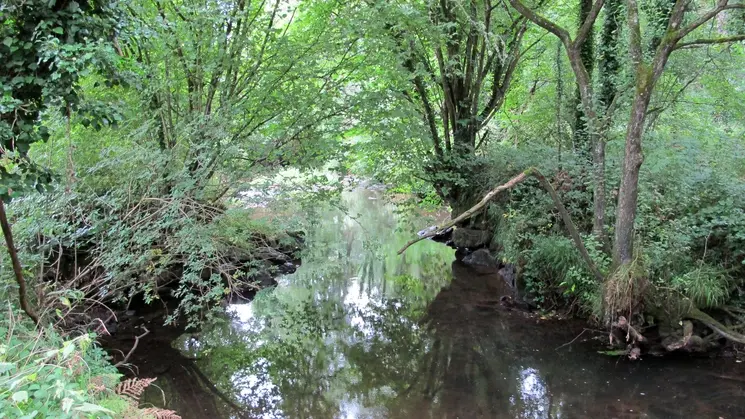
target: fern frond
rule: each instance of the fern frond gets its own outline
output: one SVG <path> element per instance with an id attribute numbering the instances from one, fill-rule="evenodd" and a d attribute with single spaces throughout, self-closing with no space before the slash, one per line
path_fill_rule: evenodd
<path id="1" fill-rule="evenodd" d="M 139 400 L 142 394 L 149 385 L 157 379 L 155 378 L 130 378 L 118 384 L 115 389 L 115 394 L 122 396 L 129 399 L 136 404 Z"/>
<path id="2" fill-rule="evenodd" d="M 175 411 L 158 408 L 148 408 L 141 411 L 144 415 L 155 417 L 153 418 L 157 419 L 181 419 L 181 416 L 177 415 Z"/>

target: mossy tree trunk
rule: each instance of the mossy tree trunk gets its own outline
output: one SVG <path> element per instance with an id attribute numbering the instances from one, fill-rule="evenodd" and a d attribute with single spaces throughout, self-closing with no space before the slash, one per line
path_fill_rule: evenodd
<path id="1" fill-rule="evenodd" d="M 510 4 L 521 14 L 530 20 L 558 37 L 565 49 L 576 80 L 582 116 L 582 132 L 587 133 L 587 140 L 584 144 L 585 155 L 591 156 L 593 169 L 593 231 L 605 248 L 610 248 L 605 231 L 606 192 L 605 185 L 605 147 L 604 136 L 608 125 L 605 120 L 603 113 L 599 113 L 594 104 L 594 92 L 592 80 L 592 72 L 594 64 L 593 55 L 593 26 L 604 4 L 604 0 L 598 0 L 594 2 L 582 0 L 580 11 L 581 20 L 574 36 L 570 35 L 568 30 L 545 18 L 527 7 L 519 0 L 510 0 Z M 575 129 L 575 135 L 579 130 Z"/>
<path id="2" fill-rule="evenodd" d="M 593 151 L 593 145 L 591 141 L 587 118 L 582 102 L 579 83 L 576 89 L 574 104 L 575 113 L 574 118 L 574 127 L 573 140 L 575 147 L 575 151 L 584 159 L 591 162 Z M 592 83 L 595 59 L 594 36 L 594 31 L 590 29 L 586 41 L 579 47 L 580 51 L 580 57 L 589 77 L 589 82 Z M 579 26 L 580 28 L 590 14 L 592 7 L 592 0 L 580 0 L 579 5 Z"/>

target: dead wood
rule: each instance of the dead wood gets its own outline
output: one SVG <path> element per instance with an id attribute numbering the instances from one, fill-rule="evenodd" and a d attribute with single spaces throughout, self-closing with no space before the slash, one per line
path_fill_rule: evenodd
<path id="1" fill-rule="evenodd" d="M 523 181 L 529 176 L 535 177 L 544 189 L 548 192 L 561 216 L 563 222 L 587 266 L 598 281 L 602 282 L 605 277 L 599 270 L 591 258 L 570 215 L 559 198 L 554 188 L 542 174 L 536 168 L 532 167 L 514 177 L 507 182 L 495 188 L 484 196 L 482 200 L 471 208 L 454 219 L 447 222 L 439 226 L 426 234 L 410 241 L 398 251 L 399 255 L 403 253 L 412 245 L 422 240 L 430 238 L 443 233 L 447 229 L 456 225 L 466 220 L 475 215 L 489 203 L 493 199 L 503 192 L 512 188 Z"/>

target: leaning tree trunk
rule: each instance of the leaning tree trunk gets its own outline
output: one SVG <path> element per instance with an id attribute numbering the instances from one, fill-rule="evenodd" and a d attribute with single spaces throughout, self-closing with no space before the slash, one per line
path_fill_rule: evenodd
<path id="1" fill-rule="evenodd" d="M 22 309 L 31 320 L 38 326 L 40 320 L 39 316 L 33 309 L 28 302 L 26 294 L 26 290 L 27 286 L 15 246 L 12 233 L 11 227 L 7 219 L 4 203 L 0 199 L 0 226 L 5 239 L 7 249 L 11 262 L 16 281 L 18 285 L 19 303 Z"/>
<path id="2" fill-rule="evenodd" d="M 480 213 L 489 203 L 503 192 L 512 188 L 522 182 L 530 176 L 535 177 L 544 189 L 548 192 L 554 203 L 577 249 L 591 272 L 600 283 L 604 280 L 604 276 L 597 267 L 590 256 L 570 215 L 561 201 L 553 187 L 538 169 L 531 167 L 513 178 L 504 184 L 497 187 L 489 192 L 474 206 L 457 217 L 439 226 L 428 233 L 410 241 L 399 250 L 398 255 L 402 254 L 412 245 L 422 240 L 441 234 L 451 227 L 456 226 L 466 220 Z"/>

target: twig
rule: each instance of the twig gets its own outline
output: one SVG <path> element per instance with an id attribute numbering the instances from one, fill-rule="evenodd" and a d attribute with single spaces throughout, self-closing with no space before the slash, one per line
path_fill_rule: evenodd
<path id="1" fill-rule="evenodd" d="M 124 365 L 128 360 L 137 347 L 140 339 L 150 333 L 149 331 L 146 327 L 142 326 L 145 332 L 144 333 L 140 335 L 135 337 L 135 341 L 132 347 L 122 361 L 117 362 L 114 366 L 114 367 L 118 367 Z"/>
<path id="2" fill-rule="evenodd" d="M 566 346 L 570 345 L 573 343 L 587 331 L 589 329 L 583 329 L 583 331 L 579 334 L 571 341 L 567 343 L 561 345 L 555 349 L 557 351 L 562 348 Z"/>

